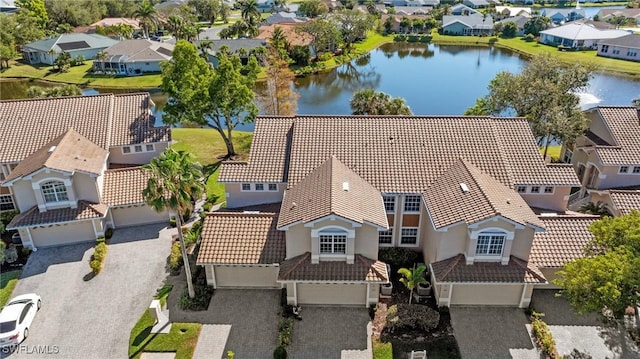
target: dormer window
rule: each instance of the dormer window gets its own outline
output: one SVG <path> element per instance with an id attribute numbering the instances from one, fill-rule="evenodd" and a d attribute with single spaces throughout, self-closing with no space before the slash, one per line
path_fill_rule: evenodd
<path id="1" fill-rule="evenodd" d="M 44 199 L 46 203 L 52 203 L 65 201 L 69 200 L 67 191 L 66 187 L 63 182 L 59 181 L 50 181 L 41 185 L 41 189 Z"/>
<path id="2" fill-rule="evenodd" d="M 506 238 L 506 234 L 502 232 L 481 232 L 478 236 L 477 240 L 476 249 L 476 256 L 490 256 L 501 257 L 502 255 L 505 242 Z"/>

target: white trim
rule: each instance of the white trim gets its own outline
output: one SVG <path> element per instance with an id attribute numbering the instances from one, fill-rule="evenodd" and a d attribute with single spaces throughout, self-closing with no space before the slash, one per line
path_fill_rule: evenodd
<path id="1" fill-rule="evenodd" d="M 335 225 L 329 225 L 316 229 L 312 229 L 311 232 L 311 237 L 318 237 L 319 239 L 319 232 L 329 230 L 333 229 L 343 231 L 347 233 L 347 238 L 355 239 L 355 230 L 342 227 L 343 226 Z"/>
<path id="2" fill-rule="evenodd" d="M 403 226 L 400 228 L 399 235 L 398 246 L 401 247 L 419 247 L 420 241 L 420 227 L 418 226 Z M 416 239 L 415 243 L 402 243 L 402 236 L 403 238 L 402 231 L 405 229 L 415 229 L 416 231 Z"/>
<path id="3" fill-rule="evenodd" d="M 138 144 L 132 144 L 128 145 L 118 146 L 116 146 L 120 148 L 122 154 L 126 156 L 127 155 L 139 154 L 144 153 L 156 152 L 155 144 L 153 143 L 140 143 Z M 137 151 L 135 150 L 137 146 L 140 146 L 141 150 L 142 151 Z M 152 146 L 152 150 L 147 150 L 147 146 Z M 130 152 L 125 152 L 124 148 L 128 148 Z"/>
<path id="4" fill-rule="evenodd" d="M 324 216 L 308 222 L 303 225 L 306 227 L 312 227 L 317 223 L 325 220 L 329 220 L 333 221 L 337 219 L 338 219 L 351 224 L 352 227 L 362 227 L 362 224 L 334 214 Z"/>
<path id="5" fill-rule="evenodd" d="M 449 291 L 448 295 L 447 302 L 446 306 L 451 306 L 451 302 L 453 289 L 453 283 L 449 284 Z"/>
<path id="6" fill-rule="evenodd" d="M 522 292 L 518 308 L 523 308 L 528 307 L 524 305 L 525 299 L 525 295 L 527 291 L 528 287 L 528 283 L 524 283 Z M 531 299 L 532 298 L 527 298 L 530 303 Z"/>

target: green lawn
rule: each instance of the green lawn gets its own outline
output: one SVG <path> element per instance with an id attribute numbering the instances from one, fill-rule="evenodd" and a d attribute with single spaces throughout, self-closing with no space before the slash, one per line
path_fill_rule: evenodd
<path id="1" fill-rule="evenodd" d="M 553 57 L 564 63 L 568 64 L 577 62 L 585 64 L 593 64 L 598 71 L 602 71 L 613 72 L 636 78 L 640 78 L 640 66 L 633 62 L 596 56 L 596 51 L 560 51 L 555 47 L 534 42 L 527 42 L 519 38 L 505 39 L 493 37 L 461 36 L 456 36 L 440 35 L 434 31 L 432 42 L 438 44 L 461 45 L 468 45 L 489 46 L 493 41 L 493 46 L 509 49 L 526 56 L 533 56 L 548 52 Z"/>
<path id="2" fill-rule="evenodd" d="M 30 78 L 54 82 L 87 85 L 94 87 L 125 88 L 130 89 L 147 89 L 159 87 L 161 83 L 161 78 L 160 74 L 151 74 L 131 77 L 123 76 L 97 75 L 88 74 L 93 62 L 89 60 L 83 65 L 71 67 L 69 71 L 64 73 L 53 72 L 53 66 L 34 66 L 14 61 L 11 62 L 11 67 L 2 71 L 0 77 L 5 78 Z"/>
<path id="3" fill-rule="evenodd" d="M 562 146 L 560 145 L 552 145 L 554 146 L 549 146 L 547 152 L 547 156 L 551 157 L 552 159 L 559 160 Z M 544 153 L 544 148 L 541 148 L 539 152 Z"/>
<path id="4" fill-rule="evenodd" d="M 225 200 L 225 192 L 224 185 L 217 182 L 219 171 L 219 166 L 221 159 L 226 153 L 226 148 L 219 134 L 214 129 L 186 128 L 176 128 L 172 130 L 172 137 L 177 142 L 172 147 L 177 150 L 183 150 L 192 153 L 204 168 L 205 175 L 207 179 L 206 185 L 207 197 L 216 196 L 215 202 L 219 203 Z M 249 132 L 234 131 L 233 134 L 235 149 L 238 154 L 240 160 L 247 159 L 253 134 Z"/>
<path id="5" fill-rule="evenodd" d="M 0 307 L 3 307 L 9 300 L 23 270 L 15 270 L 12 271 L 0 273 Z"/>
<path id="6" fill-rule="evenodd" d="M 372 346 L 373 352 L 373 359 L 393 359 L 393 348 L 392 343 L 388 342 L 381 342 L 377 340 L 373 340 Z"/>

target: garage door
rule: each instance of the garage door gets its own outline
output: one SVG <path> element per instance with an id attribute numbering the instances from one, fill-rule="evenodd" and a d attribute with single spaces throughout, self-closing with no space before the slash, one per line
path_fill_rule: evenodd
<path id="1" fill-rule="evenodd" d="M 278 267 L 228 266 L 215 266 L 215 278 L 217 287 L 243 287 L 266 288 L 278 288 L 281 286 L 276 282 L 279 269 Z"/>
<path id="2" fill-rule="evenodd" d="M 495 305 L 518 306 L 522 295 L 523 285 L 507 285 L 493 284 L 473 285 L 455 284 L 453 288 L 451 299 L 451 305 Z"/>
<path id="3" fill-rule="evenodd" d="M 145 205 L 145 206 L 122 208 L 112 208 L 111 211 L 115 228 L 146 224 L 164 222 L 168 222 L 169 215 L 165 212 L 161 213 L 156 212 L 152 208 Z"/>
<path id="4" fill-rule="evenodd" d="M 366 284 L 323 284 L 297 283 L 297 290 L 298 302 L 301 304 L 319 304 L 356 305 L 364 305 L 366 301 Z"/>
<path id="5" fill-rule="evenodd" d="M 31 234 L 34 245 L 38 248 L 77 243 L 95 241 L 96 238 L 94 232 L 93 226 L 90 221 L 83 221 L 81 222 L 74 222 L 62 225 L 55 225 L 50 227 L 40 228 L 35 228 L 31 229 Z"/>

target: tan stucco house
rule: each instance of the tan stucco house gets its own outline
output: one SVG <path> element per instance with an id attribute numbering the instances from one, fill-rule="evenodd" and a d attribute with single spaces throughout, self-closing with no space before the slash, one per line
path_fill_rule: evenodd
<path id="1" fill-rule="evenodd" d="M 377 302 L 381 284 L 389 282 L 390 273 L 386 264 L 378 260 L 378 250 L 383 247 L 405 247 L 420 253 L 429 269 L 429 275 L 438 305 L 502 305 L 524 307 L 528 306 L 533 288 L 549 286 L 544 271 L 531 257 L 531 253 L 543 253 L 544 249 L 532 248 L 544 232 L 561 251 L 566 236 L 559 230 L 548 231 L 546 218 L 566 213 L 570 189 L 580 184 L 570 164 L 545 164 L 526 119 L 483 117 L 375 117 L 353 116 L 297 116 L 292 118 L 257 118 L 250 155 L 247 162 L 226 161 L 222 164 L 219 181 L 225 184 L 228 209 L 212 213 L 205 218 L 197 264 L 205 267 L 208 283 L 215 287 L 287 288 L 287 301 L 292 304 L 324 304 L 369 305 Z"/>
<path id="2" fill-rule="evenodd" d="M 94 96 L 47 99 L 0 101 L 0 128 L 5 135 L 0 150 L 0 200 L 3 210 L 16 210 L 20 212 L 9 224 L 6 229 L 19 231 L 24 246 L 34 249 L 93 240 L 104 235 L 106 229 L 168 220 L 168 213 L 157 213 L 143 203 L 141 192 L 148 179 L 139 166 L 147 163 L 167 147 L 171 139 L 170 129 L 166 127 L 154 127 L 150 108 L 152 104 L 148 93 L 117 95 L 107 94 Z"/>

